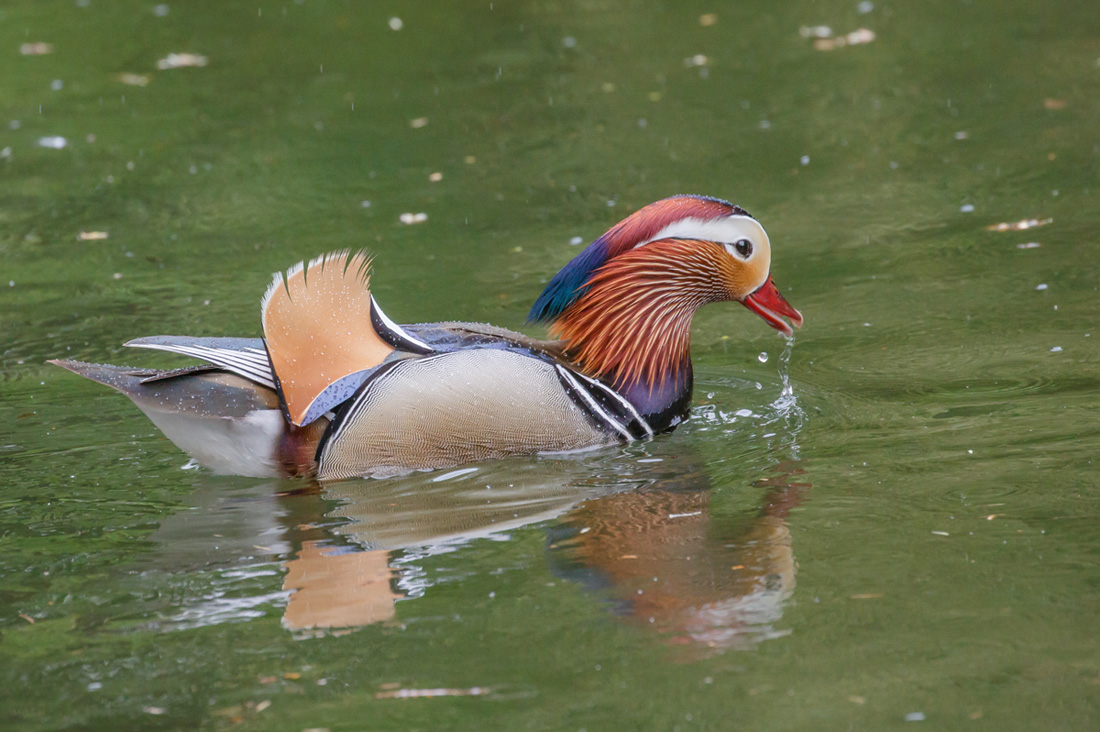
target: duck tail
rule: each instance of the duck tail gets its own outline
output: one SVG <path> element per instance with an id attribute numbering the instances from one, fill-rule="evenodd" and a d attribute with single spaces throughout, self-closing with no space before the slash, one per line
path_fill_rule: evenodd
<path id="1" fill-rule="evenodd" d="M 275 477 L 305 473 L 312 468 L 311 440 L 314 450 L 319 439 L 318 428 L 307 428 L 288 435 L 288 426 L 279 410 L 276 395 L 272 390 L 242 376 L 224 371 L 216 366 L 202 366 L 170 370 L 140 369 L 67 360 L 53 360 L 49 362 L 96 382 L 113 388 L 129 397 L 172 442 L 201 464 L 217 473 L 257 477 Z"/>

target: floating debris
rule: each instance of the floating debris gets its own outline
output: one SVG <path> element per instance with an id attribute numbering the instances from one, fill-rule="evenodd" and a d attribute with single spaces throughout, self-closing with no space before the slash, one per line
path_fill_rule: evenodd
<path id="1" fill-rule="evenodd" d="M 19 49 L 20 54 L 28 56 L 45 55 L 52 53 L 54 49 L 52 44 L 44 42 L 31 42 L 22 44 Z"/>
<path id="2" fill-rule="evenodd" d="M 1044 291 L 1048 289 L 1048 284 L 1044 283 L 1040 283 L 1042 284 L 1037 285 L 1035 289 L 1038 291 Z"/>
<path id="3" fill-rule="evenodd" d="M 931 533 L 935 535 L 942 536 L 947 536 L 951 535 L 947 532 L 943 531 L 932 531 Z"/>
<path id="4" fill-rule="evenodd" d="M 910 712 L 905 715 L 905 721 L 910 722 L 920 721 L 924 721 L 926 717 L 923 712 Z"/>
<path id="5" fill-rule="evenodd" d="M 407 212 L 401 214 L 399 218 L 400 222 L 409 225 L 425 222 L 428 219 L 428 215 L 423 212 L 415 213 Z"/>
<path id="6" fill-rule="evenodd" d="M 146 86 L 150 82 L 150 78 L 147 74 L 123 73 L 117 77 L 120 82 L 127 85 L 142 87 Z"/>
<path id="7" fill-rule="evenodd" d="M 103 240 L 107 239 L 109 235 L 108 232 L 100 231 L 81 231 L 78 235 L 77 239 L 80 241 L 90 241 Z"/>
<path id="8" fill-rule="evenodd" d="M 163 715 L 166 711 L 163 707 L 149 706 L 143 706 L 142 708 L 143 712 L 153 715 Z"/>
<path id="9" fill-rule="evenodd" d="M 1055 346 L 1050 349 L 1050 352 L 1055 353 L 1062 352 L 1063 348 L 1059 346 Z"/>
<path id="10" fill-rule="evenodd" d="M 487 687 L 472 687 L 467 689 L 444 688 L 420 689 L 401 689 L 377 692 L 373 697 L 377 699 L 400 699 L 475 696 L 485 695 L 491 693 L 491 689 Z"/>
<path id="11" fill-rule="evenodd" d="M 425 117 L 421 117 L 410 120 L 409 124 L 411 128 L 416 129 L 422 128 L 426 126 L 429 122 L 429 118 Z"/>
<path id="12" fill-rule="evenodd" d="M 820 25 L 822 26 L 801 26 L 799 32 L 801 37 L 806 38 L 830 38 L 834 35 L 832 29 L 828 26 Z"/>
<path id="13" fill-rule="evenodd" d="M 974 212 L 975 208 L 973 204 L 965 204 L 959 207 L 960 212 L 967 213 Z"/>
<path id="14" fill-rule="evenodd" d="M 570 239 L 569 244 L 571 246 L 576 246 L 582 244 L 585 240 L 580 236 L 575 236 Z"/>
<path id="15" fill-rule="evenodd" d="M 440 182 L 443 178 L 443 172 L 434 172 L 429 175 L 429 182 Z"/>
<path id="16" fill-rule="evenodd" d="M 883 593 L 862 593 L 850 595 L 850 599 L 862 600 L 865 599 L 878 599 L 883 597 Z"/>
<path id="17" fill-rule="evenodd" d="M 874 8 L 874 4 L 869 0 L 863 0 L 857 4 L 857 11 L 861 14 L 866 14 L 872 12 Z"/>
<path id="18" fill-rule="evenodd" d="M 464 157 L 464 164 L 471 165 L 476 164 L 477 160 L 475 156 L 469 155 Z"/>
<path id="19" fill-rule="evenodd" d="M 1020 231 L 1047 225 L 1053 222 L 1053 218 L 1049 218 L 1041 220 L 1032 218 L 1033 219 L 1026 219 L 1014 222 L 1004 222 L 988 226 L 986 229 L 990 231 L 1002 232 L 1009 231 Z"/>
<path id="20" fill-rule="evenodd" d="M 156 65 L 159 70 L 166 70 L 187 67 L 205 67 L 208 62 L 207 57 L 198 54 L 186 53 L 170 53 L 167 57 L 158 60 Z"/>
<path id="21" fill-rule="evenodd" d="M 54 149 L 64 149 L 68 143 L 65 137 L 59 136 L 45 136 L 38 139 L 37 143 L 39 147 Z"/>
<path id="22" fill-rule="evenodd" d="M 576 47 L 577 43 L 576 37 L 568 36 L 562 39 L 562 44 L 564 48 L 572 49 Z"/>
<path id="23" fill-rule="evenodd" d="M 696 54 L 691 57 L 684 59 L 685 68 L 706 66 L 708 63 L 708 57 L 702 54 Z"/>
<path id="24" fill-rule="evenodd" d="M 403 20 L 399 17 L 394 16 L 389 19 L 388 24 L 389 28 L 394 31 L 398 31 L 402 30 L 403 26 Z"/>
<path id="25" fill-rule="evenodd" d="M 811 37 L 815 39 L 812 45 L 815 50 L 824 51 L 830 51 L 841 47 L 859 45 L 870 43 L 876 39 L 876 34 L 869 29 L 861 28 L 841 36 L 831 37 L 831 30 L 826 26 L 820 26 L 809 29 L 811 35 L 801 34 L 805 37 Z M 821 34 L 828 30 L 826 36 Z"/>
<path id="26" fill-rule="evenodd" d="M 1046 98 L 1043 102 L 1043 107 L 1048 110 L 1061 110 L 1066 108 L 1067 103 L 1064 99 L 1050 98 Z"/>
<path id="27" fill-rule="evenodd" d="M 715 13 L 709 13 L 699 16 L 699 22 L 700 26 L 707 27 L 716 25 L 718 21 L 718 15 Z"/>
<path id="28" fill-rule="evenodd" d="M 954 133 L 954 138 L 957 140 L 965 140 L 969 138 L 969 133 L 965 131 L 958 131 Z"/>
<path id="29" fill-rule="evenodd" d="M 1016 245 L 1018 249 L 1033 249 L 1038 248 L 1042 245 L 1038 242 L 1028 242 L 1022 243 Z"/>

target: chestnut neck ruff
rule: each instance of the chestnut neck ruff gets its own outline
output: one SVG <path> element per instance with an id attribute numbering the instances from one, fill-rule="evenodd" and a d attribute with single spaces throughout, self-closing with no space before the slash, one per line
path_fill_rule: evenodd
<path id="1" fill-rule="evenodd" d="M 737 279 L 730 256 L 716 243 L 696 240 L 666 239 L 625 252 L 600 267 L 587 282 L 585 294 L 566 309 L 551 326 L 551 335 L 562 340 L 565 355 L 589 375 L 610 379 L 617 390 L 644 384 L 651 390 L 687 377 L 690 371 L 690 324 L 695 311 L 707 303 L 737 299 L 728 283 Z"/>

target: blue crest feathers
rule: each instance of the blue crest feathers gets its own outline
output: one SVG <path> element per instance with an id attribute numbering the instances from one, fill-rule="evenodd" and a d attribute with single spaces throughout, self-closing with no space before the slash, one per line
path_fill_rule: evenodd
<path id="1" fill-rule="evenodd" d="M 554 320 L 585 292 L 585 284 L 592 274 L 607 261 L 609 245 L 602 236 L 580 253 L 555 275 L 532 306 L 527 318 L 528 322 L 548 322 Z"/>

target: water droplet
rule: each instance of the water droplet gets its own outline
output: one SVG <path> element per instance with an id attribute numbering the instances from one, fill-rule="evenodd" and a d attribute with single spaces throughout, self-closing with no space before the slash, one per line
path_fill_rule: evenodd
<path id="1" fill-rule="evenodd" d="M 766 363 L 767 362 L 769 357 L 767 353 L 765 352 L 761 352 L 758 356 L 758 361 L 762 363 Z"/>

